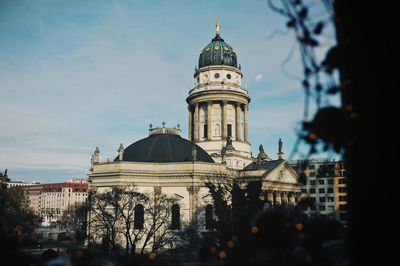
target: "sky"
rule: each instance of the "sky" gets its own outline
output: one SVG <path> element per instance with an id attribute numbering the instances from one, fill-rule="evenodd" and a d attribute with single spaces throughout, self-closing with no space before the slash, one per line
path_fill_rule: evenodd
<path id="1" fill-rule="evenodd" d="M 304 107 L 304 96 L 300 81 L 292 76 L 301 77 L 302 70 L 299 55 L 295 51 L 289 61 L 282 67 L 295 43 L 293 33 L 285 29 L 286 20 L 271 10 L 264 0 L 205 0 L 199 1 L 177 0 L 134 0 L 130 1 L 104 0 L 36 0 L 0 0 L 0 173 L 7 169 L 9 177 L 14 180 L 49 182 L 60 182 L 72 178 L 85 178 L 90 166 L 91 155 L 98 145 L 101 160 L 116 157 L 120 142 L 126 147 L 138 140 L 147 137 L 149 124 L 160 126 L 163 121 L 171 127 L 181 124 L 183 138 L 187 138 L 188 117 L 186 99 L 189 90 L 194 84 L 193 73 L 201 51 L 215 35 L 215 22 L 220 21 L 222 38 L 236 50 L 243 74 L 243 83 L 247 86 L 251 99 L 249 114 L 249 132 L 253 155 L 257 156 L 260 143 L 271 158 L 275 159 L 278 148 L 278 139 L 282 138 L 284 151 L 287 156 L 293 147 Z"/>

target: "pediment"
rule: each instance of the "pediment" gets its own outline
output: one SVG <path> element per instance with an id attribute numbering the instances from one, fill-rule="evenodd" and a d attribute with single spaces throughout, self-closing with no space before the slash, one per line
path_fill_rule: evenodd
<path id="1" fill-rule="evenodd" d="M 275 182 L 279 182 L 289 184 L 298 184 L 298 181 L 299 177 L 295 170 L 285 161 L 279 165 L 275 168 L 270 171 L 266 172 L 263 176 L 263 180 L 266 181 Z"/>

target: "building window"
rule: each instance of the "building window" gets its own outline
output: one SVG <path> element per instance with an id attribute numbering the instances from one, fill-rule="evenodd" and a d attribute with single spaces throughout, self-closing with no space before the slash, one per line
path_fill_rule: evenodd
<path id="1" fill-rule="evenodd" d="M 232 135 L 232 126 L 233 125 L 229 124 L 227 126 L 227 137 L 231 137 Z"/>
<path id="2" fill-rule="evenodd" d="M 310 180 L 310 185 L 316 185 L 316 181 L 314 180 Z"/>
<path id="3" fill-rule="evenodd" d="M 323 188 L 319 188 L 319 193 L 325 193 L 325 189 Z"/>
<path id="4" fill-rule="evenodd" d="M 347 201 L 347 196 L 339 196 L 339 201 Z"/>
<path id="5" fill-rule="evenodd" d="M 326 207 L 322 205 L 320 206 L 319 207 L 320 212 L 321 211 L 325 211 L 326 209 Z"/>
<path id="6" fill-rule="evenodd" d="M 228 74 L 226 75 L 227 79 L 231 79 L 231 76 L 232 75 Z"/>
<path id="7" fill-rule="evenodd" d="M 217 79 L 221 76 L 220 75 L 219 73 L 215 73 L 214 77 Z"/>
<path id="8" fill-rule="evenodd" d="M 302 194 L 303 193 L 307 193 L 307 189 L 301 189 Z"/>
<path id="9" fill-rule="evenodd" d="M 316 192 L 315 188 L 311 188 L 310 190 L 310 194 L 315 194 Z"/>
<path id="10" fill-rule="evenodd" d="M 180 228 L 180 206 L 177 204 L 173 204 L 171 208 L 172 215 L 171 224 L 171 229 L 175 230 L 179 230 Z"/>
<path id="11" fill-rule="evenodd" d="M 315 177 L 315 175 L 316 177 L 315 172 L 310 172 L 309 175 L 311 177 Z M 315 185 L 315 180 L 314 183 Z"/>
<path id="12" fill-rule="evenodd" d="M 328 202 L 334 202 L 334 197 L 328 197 Z"/>
<path id="13" fill-rule="evenodd" d="M 327 192 L 330 193 L 334 193 L 334 192 L 333 188 L 327 188 Z"/>
<path id="14" fill-rule="evenodd" d="M 321 179 L 319 179 L 318 182 L 319 185 L 324 185 L 325 184 L 325 180 Z"/>
<path id="15" fill-rule="evenodd" d="M 213 206 L 211 204 L 207 204 L 205 210 L 205 227 L 207 230 L 211 230 L 213 226 Z"/>
<path id="16" fill-rule="evenodd" d="M 325 197 L 319 197 L 319 202 L 325 202 L 326 201 Z"/>
<path id="17" fill-rule="evenodd" d="M 335 207 L 331 205 L 329 206 L 328 207 L 328 211 L 335 211 Z"/>
<path id="18" fill-rule="evenodd" d="M 337 183 L 342 184 L 346 184 L 346 179 L 339 179 L 339 182 Z"/>
<path id="19" fill-rule="evenodd" d="M 335 182 L 332 182 L 335 180 L 332 179 L 328 179 L 328 184 L 331 185 Z"/>
<path id="20" fill-rule="evenodd" d="M 137 229 L 143 229 L 144 219 L 144 209 L 143 205 L 139 204 L 135 206 L 134 215 L 134 228 Z"/>
<path id="21" fill-rule="evenodd" d="M 345 187 L 341 187 L 338 189 L 339 193 L 345 193 L 346 192 L 346 188 Z"/>
<path id="22" fill-rule="evenodd" d="M 208 138 L 208 125 L 206 124 L 205 123 L 203 129 L 204 127 L 204 138 Z"/>

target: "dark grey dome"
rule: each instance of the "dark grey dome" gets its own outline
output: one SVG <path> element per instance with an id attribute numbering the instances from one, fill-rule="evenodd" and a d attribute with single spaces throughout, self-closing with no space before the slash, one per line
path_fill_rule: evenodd
<path id="1" fill-rule="evenodd" d="M 123 161 L 142 162 L 180 162 L 191 161 L 193 160 L 192 153 L 192 148 L 196 147 L 196 153 L 197 161 L 215 163 L 208 153 L 199 146 L 188 140 L 182 138 L 178 135 L 174 134 L 153 134 L 148 137 L 140 140 L 132 144 L 124 149 Z M 118 157 L 113 160 L 118 162 Z"/>

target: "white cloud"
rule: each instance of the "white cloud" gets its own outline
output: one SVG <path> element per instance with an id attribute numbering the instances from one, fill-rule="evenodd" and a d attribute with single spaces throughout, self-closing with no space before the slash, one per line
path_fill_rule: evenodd
<path id="1" fill-rule="evenodd" d="M 258 81 L 262 80 L 263 76 L 262 74 L 257 74 L 255 78 L 256 81 Z"/>

